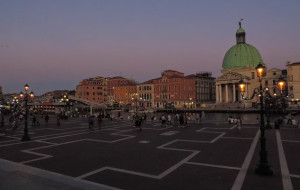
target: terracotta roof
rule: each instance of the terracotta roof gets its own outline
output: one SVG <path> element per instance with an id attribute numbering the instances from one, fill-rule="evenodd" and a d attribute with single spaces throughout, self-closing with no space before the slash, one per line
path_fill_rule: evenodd
<path id="1" fill-rule="evenodd" d="M 138 85 L 150 84 L 154 84 L 153 83 L 155 79 L 150 79 L 152 80 L 149 80 L 139 84 Z"/>
<path id="2" fill-rule="evenodd" d="M 289 66 L 293 66 L 300 65 L 300 62 L 297 62 L 293 63 L 287 65 Z"/>

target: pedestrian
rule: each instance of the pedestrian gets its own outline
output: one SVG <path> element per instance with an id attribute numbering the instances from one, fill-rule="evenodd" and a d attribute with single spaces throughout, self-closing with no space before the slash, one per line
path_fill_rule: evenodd
<path id="1" fill-rule="evenodd" d="M 166 127 L 166 119 L 164 115 L 162 115 L 161 118 L 162 123 L 162 127 Z"/>
<path id="2" fill-rule="evenodd" d="M 93 123 L 91 114 L 88 119 L 89 130 L 90 129 L 92 128 L 92 123 Z"/>
<path id="3" fill-rule="evenodd" d="M 45 124 L 47 127 L 49 119 L 49 115 L 47 113 L 45 116 Z"/>
<path id="4" fill-rule="evenodd" d="M 140 132 L 142 129 L 141 127 L 142 123 L 142 118 L 138 116 L 136 116 L 135 119 L 135 127 L 138 127 L 139 129 Z"/>
<path id="5" fill-rule="evenodd" d="M 171 125 L 172 121 L 171 114 L 169 112 L 168 116 L 168 120 L 167 125 Z"/>
<path id="6" fill-rule="evenodd" d="M 181 124 L 177 127 L 184 127 L 184 117 L 182 113 L 181 113 L 179 117 L 179 124 Z"/>
<path id="7" fill-rule="evenodd" d="M 196 113 L 196 120 L 199 125 L 200 122 L 200 117 L 199 113 Z"/>
<path id="8" fill-rule="evenodd" d="M 57 127 L 60 127 L 60 118 L 58 114 L 56 120 L 57 118 L 57 122 L 55 123 L 57 123 Z"/>
<path id="9" fill-rule="evenodd" d="M 187 126 L 189 118 L 188 113 L 186 113 L 185 116 L 184 120 L 185 122 L 185 126 Z"/>
<path id="10" fill-rule="evenodd" d="M 237 120 L 236 129 L 237 127 L 238 131 L 239 133 L 242 127 L 242 121 L 240 117 L 238 117 Z"/>
<path id="11" fill-rule="evenodd" d="M 37 116 L 33 115 L 32 122 L 32 127 L 36 126 L 36 117 Z"/>
<path id="12" fill-rule="evenodd" d="M 101 129 L 102 119 L 101 115 L 99 114 L 97 118 L 98 124 L 99 129 Z"/>
<path id="13" fill-rule="evenodd" d="M 259 124 L 259 118 L 257 116 L 256 120 L 256 124 Z"/>
<path id="14" fill-rule="evenodd" d="M 118 112 L 118 120 L 120 120 L 121 116 L 121 112 Z"/>

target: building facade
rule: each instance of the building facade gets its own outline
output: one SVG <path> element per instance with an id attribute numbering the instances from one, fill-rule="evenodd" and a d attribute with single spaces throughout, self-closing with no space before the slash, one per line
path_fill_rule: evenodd
<path id="1" fill-rule="evenodd" d="M 135 93 L 136 95 L 137 91 L 136 86 L 115 86 L 117 87 L 113 87 L 114 93 L 113 91 L 114 97 L 114 102 L 116 105 L 117 103 L 119 107 L 128 106 L 126 105 L 131 105 L 133 102 L 132 96 L 133 98 Z"/>
<path id="2" fill-rule="evenodd" d="M 93 78 L 85 79 L 80 82 L 76 87 L 76 90 L 75 97 L 91 101 L 92 102 L 102 103 L 106 101 L 107 93 L 107 79 L 102 77 L 95 77 Z"/>
<path id="3" fill-rule="evenodd" d="M 150 81 L 147 81 L 137 85 L 137 91 L 139 103 L 140 108 L 141 107 L 150 108 L 154 107 L 154 87 L 153 80 L 148 80 Z"/>
<path id="4" fill-rule="evenodd" d="M 204 73 L 199 73 L 187 76 L 195 79 L 196 94 L 196 98 L 195 103 L 196 103 L 196 107 L 201 107 L 205 106 L 205 103 L 215 103 L 216 99 L 216 94 L 215 79 L 216 78 L 212 77 L 212 73 L 206 72 L 202 72 Z"/>
<path id="5" fill-rule="evenodd" d="M 185 77 L 183 73 L 177 71 L 171 70 L 167 70 L 162 73 L 162 77 L 153 80 L 154 88 L 154 107 L 159 108 L 182 108 L 186 109 L 195 107 L 196 93 L 195 83 L 195 79 L 190 77 Z"/>
<path id="6" fill-rule="evenodd" d="M 298 108 L 300 104 L 299 102 L 300 98 L 300 62 L 290 63 L 288 61 L 287 68 L 287 74 L 288 92 L 288 96 L 291 108 L 292 107 L 296 107 Z"/>

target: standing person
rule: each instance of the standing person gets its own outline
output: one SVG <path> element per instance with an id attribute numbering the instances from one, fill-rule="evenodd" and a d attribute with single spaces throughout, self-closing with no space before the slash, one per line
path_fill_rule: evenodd
<path id="1" fill-rule="evenodd" d="M 98 124 L 99 129 L 101 129 L 102 119 L 101 115 L 99 114 L 97 118 Z"/>
<path id="2" fill-rule="evenodd" d="M 164 115 L 162 115 L 161 118 L 162 123 L 162 127 L 166 127 L 166 119 Z"/>
<path id="3" fill-rule="evenodd" d="M 242 127 L 242 122 L 240 116 L 238 116 L 237 123 L 237 128 L 239 132 L 240 132 L 240 131 Z"/>
<path id="4" fill-rule="evenodd" d="M 184 117 L 185 125 L 186 126 L 187 126 L 189 115 L 188 117 L 188 113 L 185 113 L 185 119 Z"/>
<path id="5" fill-rule="evenodd" d="M 199 125 L 200 122 L 200 117 L 199 113 L 196 113 L 196 120 Z"/>
<path id="6" fill-rule="evenodd" d="M 57 122 L 55 123 L 57 123 L 57 127 L 60 127 L 60 118 L 58 114 L 56 120 L 57 118 Z"/>
<path id="7" fill-rule="evenodd" d="M 118 120 L 120 120 L 121 116 L 121 112 L 118 112 Z"/>
<path id="8" fill-rule="evenodd" d="M 182 113 L 181 113 L 179 117 L 179 124 L 181 124 L 177 127 L 184 127 L 184 117 Z"/>
<path id="9" fill-rule="evenodd" d="M 89 116 L 88 121 L 89 129 L 93 128 L 92 127 L 92 116 Z"/>
<path id="10" fill-rule="evenodd" d="M 139 129 L 140 132 L 142 129 L 141 127 L 142 123 L 142 118 L 138 116 L 136 116 L 135 123 L 135 127 L 138 127 Z"/>
<path id="11" fill-rule="evenodd" d="M 171 123 L 172 120 L 170 112 L 168 115 L 168 123 L 166 124 L 171 125 L 172 121 Z"/>
<path id="12" fill-rule="evenodd" d="M 32 122 L 32 127 L 36 126 L 36 117 L 37 116 L 33 115 Z"/>
<path id="13" fill-rule="evenodd" d="M 47 113 L 45 116 L 45 124 L 47 127 L 49 119 L 49 115 Z"/>

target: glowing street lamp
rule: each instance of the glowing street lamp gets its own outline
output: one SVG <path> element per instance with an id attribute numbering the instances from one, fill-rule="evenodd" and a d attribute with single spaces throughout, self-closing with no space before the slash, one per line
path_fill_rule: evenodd
<path id="1" fill-rule="evenodd" d="M 28 108 L 27 104 L 28 102 L 28 98 L 34 99 L 32 98 L 34 98 L 34 94 L 32 91 L 29 95 L 27 92 L 29 91 L 29 85 L 27 84 L 24 86 L 25 94 L 21 91 L 19 96 L 23 99 L 24 97 L 25 105 L 25 111 L 26 109 L 25 116 L 25 121 L 24 134 L 22 138 L 22 141 L 29 141 L 30 139 L 28 132 Z"/>

